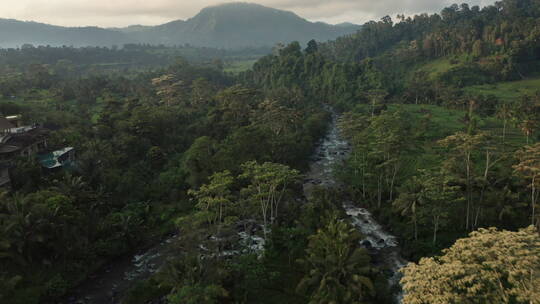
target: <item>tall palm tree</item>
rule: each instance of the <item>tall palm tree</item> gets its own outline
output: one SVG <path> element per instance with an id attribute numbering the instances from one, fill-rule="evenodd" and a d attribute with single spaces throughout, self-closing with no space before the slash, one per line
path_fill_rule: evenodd
<path id="1" fill-rule="evenodd" d="M 512 117 L 512 108 L 510 104 L 506 102 L 503 103 L 502 103 L 497 107 L 497 111 L 496 115 L 498 118 L 503 120 L 503 128 L 502 141 L 504 145 L 505 143 L 506 134 L 508 122 Z"/>
<path id="2" fill-rule="evenodd" d="M 371 270 L 369 265 L 370 258 L 365 249 L 357 247 L 361 238 L 358 232 L 346 222 L 338 219 L 337 216 L 333 216 L 325 227 L 309 238 L 310 242 L 307 252 L 307 256 L 299 261 L 308 271 L 297 287 L 297 292 L 310 292 L 310 304 L 335 303 L 360 303 L 374 294 L 374 287 L 369 277 Z"/>
<path id="3" fill-rule="evenodd" d="M 393 202 L 393 206 L 394 210 L 398 211 L 403 216 L 411 217 L 410 218 L 413 224 L 414 234 L 414 239 L 417 240 L 418 238 L 418 213 L 417 213 L 419 206 L 422 202 L 424 193 L 423 191 L 422 182 L 418 177 L 414 176 L 411 180 L 404 184 L 401 190 L 398 198 Z"/>

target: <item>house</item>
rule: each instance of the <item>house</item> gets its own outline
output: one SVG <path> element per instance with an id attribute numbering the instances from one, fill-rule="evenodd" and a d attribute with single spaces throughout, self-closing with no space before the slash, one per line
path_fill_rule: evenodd
<path id="1" fill-rule="evenodd" d="M 12 182 L 11 181 L 9 174 L 9 164 L 7 163 L 0 162 L 0 187 L 3 187 L 8 185 Z"/>
<path id="2" fill-rule="evenodd" d="M 36 154 L 43 151 L 47 148 L 47 142 L 48 130 L 42 128 L 36 124 L 27 126 L 22 125 L 22 121 L 20 115 L 5 117 L 0 115 L 0 187 L 5 187 L 11 185 L 10 170 L 14 165 L 14 160 L 19 157 L 31 157 Z"/>
<path id="3" fill-rule="evenodd" d="M 2 116 L 0 116 L 0 136 L 9 132 L 10 128 L 11 129 L 16 127 L 6 118 Z"/>
<path id="4" fill-rule="evenodd" d="M 65 168 L 68 169 L 73 168 L 75 163 L 75 149 L 72 147 L 67 147 L 60 150 L 54 151 L 50 153 L 44 154 L 39 155 L 38 158 L 40 163 L 44 168 L 49 169 Z"/>
<path id="5" fill-rule="evenodd" d="M 12 165 L 11 164 L 10 160 L 6 157 L 4 156 L 8 155 L 12 153 L 16 150 L 16 147 L 8 146 L 4 145 L 0 145 L 0 187 L 8 186 L 11 184 L 10 173 L 9 171 Z"/>
<path id="6" fill-rule="evenodd" d="M 21 127 L 22 125 L 22 116 L 20 115 L 15 115 L 11 116 L 6 116 L 5 119 L 7 119 L 10 123 L 16 127 Z"/>

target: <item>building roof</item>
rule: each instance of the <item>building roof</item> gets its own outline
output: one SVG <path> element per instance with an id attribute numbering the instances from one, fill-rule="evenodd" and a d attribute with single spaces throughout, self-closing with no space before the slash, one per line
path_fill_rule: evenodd
<path id="1" fill-rule="evenodd" d="M 0 116 L 0 131 L 4 131 L 3 130 L 15 128 L 15 127 L 9 120 L 2 116 Z"/>
<path id="2" fill-rule="evenodd" d="M 32 126 L 24 126 L 26 127 L 14 128 L 10 129 L 10 133 L 6 135 L 4 139 L 0 138 L 0 142 L 15 146 L 21 147 L 25 147 L 37 142 L 44 140 L 48 134 L 49 130 L 38 127 Z"/>
<path id="3" fill-rule="evenodd" d="M 41 165 L 49 169 L 59 168 L 60 167 L 64 166 L 64 164 L 59 161 L 59 158 L 67 153 L 68 153 L 74 150 L 74 148 L 72 147 L 67 147 L 60 150 L 54 151 L 50 153 L 46 154 L 39 155 L 38 158 Z"/>
<path id="4" fill-rule="evenodd" d="M 0 145 L 0 154 L 7 153 L 15 152 L 16 151 L 20 149 L 19 147 L 11 145 L 1 144 Z"/>

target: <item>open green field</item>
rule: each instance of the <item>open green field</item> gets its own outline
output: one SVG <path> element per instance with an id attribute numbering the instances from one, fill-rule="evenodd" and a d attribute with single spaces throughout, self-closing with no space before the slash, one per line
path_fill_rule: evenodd
<path id="1" fill-rule="evenodd" d="M 511 101 L 517 99 L 523 95 L 531 95 L 535 93 L 540 90 L 540 77 L 538 78 L 533 78 L 524 80 L 508 82 L 504 82 L 492 84 L 471 86 L 463 89 L 468 93 L 476 95 L 492 95 L 498 97 L 499 99 Z"/>
<path id="2" fill-rule="evenodd" d="M 389 109 L 397 109 L 399 108 L 408 113 L 412 116 L 413 121 L 417 122 L 421 121 L 424 117 L 429 116 L 431 125 L 424 135 L 428 142 L 434 142 L 460 131 L 466 131 L 467 127 L 465 121 L 466 112 L 464 111 L 449 109 L 434 105 L 391 105 Z M 504 122 L 498 118 L 492 117 L 484 117 L 476 116 L 478 130 L 488 132 L 494 137 L 502 139 L 502 135 L 504 126 Z M 509 123 L 507 125 L 505 142 L 509 149 L 515 148 L 526 144 L 526 137 L 521 131 Z"/>
<path id="3" fill-rule="evenodd" d="M 439 58 L 441 59 L 434 60 L 422 66 L 421 66 L 419 70 L 427 73 L 428 74 L 430 79 L 433 79 L 447 71 L 456 66 L 456 65 L 452 64 L 450 59 L 448 58 Z"/>
<path id="4" fill-rule="evenodd" d="M 411 122 L 418 127 L 418 124 L 425 124 L 427 117 L 429 122 L 424 128 L 421 135 L 426 147 L 433 147 L 437 141 L 461 131 L 466 133 L 468 126 L 466 120 L 467 112 L 462 110 L 452 109 L 436 105 L 394 104 L 388 104 L 388 111 L 400 111 L 406 113 Z M 502 142 L 504 123 L 500 118 L 474 115 L 474 118 L 476 122 L 477 130 L 487 132 L 492 135 L 495 140 L 500 139 Z M 506 131 L 505 142 L 508 150 L 526 145 L 526 136 L 517 128 L 508 121 Z M 369 105 L 359 105 L 356 110 L 360 112 L 369 113 Z"/>
<path id="5" fill-rule="evenodd" d="M 428 78 L 432 80 L 454 68 L 459 66 L 465 63 L 468 59 L 468 55 L 464 55 L 459 57 L 455 56 L 448 57 L 444 57 L 437 59 L 428 61 L 427 63 L 421 64 L 418 67 L 418 71 L 426 72 L 428 74 Z"/>
<path id="6" fill-rule="evenodd" d="M 257 59 L 251 59 L 247 60 L 243 60 L 227 62 L 225 65 L 224 71 L 230 73 L 237 74 L 248 70 L 252 68 L 254 64 L 259 60 Z"/>

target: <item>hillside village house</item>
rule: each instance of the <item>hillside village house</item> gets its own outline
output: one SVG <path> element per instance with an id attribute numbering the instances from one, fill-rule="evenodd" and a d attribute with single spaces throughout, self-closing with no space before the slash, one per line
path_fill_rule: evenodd
<path id="1" fill-rule="evenodd" d="M 10 186 L 11 182 L 9 171 L 13 166 L 14 159 L 21 156 L 25 156 L 29 157 L 43 151 L 47 148 L 47 140 L 48 130 L 42 128 L 37 125 L 23 126 L 20 116 L 11 116 L 5 117 L 0 115 L 0 187 Z"/>

